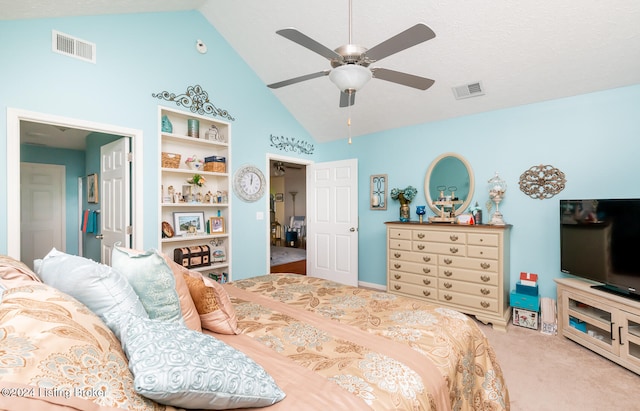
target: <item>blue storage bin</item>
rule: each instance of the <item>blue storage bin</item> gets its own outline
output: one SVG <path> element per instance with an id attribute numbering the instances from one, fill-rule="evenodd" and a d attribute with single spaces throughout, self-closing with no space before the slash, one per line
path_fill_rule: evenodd
<path id="1" fill-rule="evenodd" d="M 539 311 L 540 303 L 540 299 L 538 295 L 535 296 L 518 293 L 516 291 L 512 291 L 510 295 L 510 305 L 513 307 L 517 307 L 536 312 Z"/>
<path id="2" fill-rule="evenodd" d="M 539 292 L 538 289 L 538 285 L 532 286 L 524 285 L 520 283 L 522 282 L 518 282 L 517 284 L 516 282 L 516 293 L 534 296 L 538 296 Z"/>
<path id="3" fill-rule="evenodd" d="M 587 326 L 586 322 L 577 319 L 572 317 L 569 317 L 569 325 L 572 327 L 577 329 L 582 332 L 587 333 Z"/>

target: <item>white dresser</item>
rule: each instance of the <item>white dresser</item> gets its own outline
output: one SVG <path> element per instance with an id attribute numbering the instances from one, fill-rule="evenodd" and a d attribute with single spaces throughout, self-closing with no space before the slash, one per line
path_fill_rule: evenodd
<path id="1" fill-rule="evenodd" d="M 509 234 L 511 226 L 435 224 L 412 222 L 387 222 L 387 286 L 389 292 L 405 295 L 429 301 L 474 316 L 481 322 L 493 324 L 495 329 L 505 330 L 510 318 L 509 295 L 510 278 L 509 273 Z"/>

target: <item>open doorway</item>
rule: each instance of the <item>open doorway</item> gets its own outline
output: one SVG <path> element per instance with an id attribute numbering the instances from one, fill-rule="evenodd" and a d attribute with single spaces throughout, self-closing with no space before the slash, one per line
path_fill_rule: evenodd
<path id="1" fill-rule="evenodd" d="M 269 248 L 269 265 L 271 273 L 293 273 L 306 275 L 307 252 L 306 241 L 306 217 L 307 213 L 306 200 L 306 167 L 309 163 L 298 159 L 274 156 L 268 158 L 269 170 L 269 231 L 270 235 Z"/>
<path id="2" fill-rule="evenodd" d="M 21 171 L 22 158 L 26 153 L 30 161 L 44 164 L 53 162 L 41 159 L 46 151 L 60 153 L 60 150 L 81 151 L 67 147 L 79 144 L 87 144 L 86 135 L 104 136 L 111 135 L 107 139 L 126 137 L 132 141 L 132 153 L 142 153 L 142 132 L 137 130 L 38 113 L 29 112 L 8 108 L 7 113 L 7 134 L 8 138 L 7 151 L 8 162 L 7 167 L 10 178 L 7 183 L 8 202 L 7 206 L 8 216 L 7 230 L 8 246 L 7 254 L 25 262 L 23 257 L 30 259 L 43 257 L 32 251 L 23 256 L 23 221 Z M 75 176 L 64 192 L 64 201 L 67 212 L 65 212 L 65 226 L 72 225 L 79 226 L 80 214 L 72 211 L 82 209 L 81 200 L 82 190 L 79 186 L 79 177 L 87 175 L 84 169 Z M 129 207 L 133 227 L 131 247 L 142 248 L 143 225 L 141 209 L 142 203 L 142 190 L 133 189 Z M 70 237 L 66 239 L 65 246 L 71 244 L 69 251 L 74 254 L 81 254 L 79 237 L 76 230 L 72 229 Z M 131 187 L 141 186 L 141 161 L 132 163 L 131 172 Z M 91 140 L 89 144 L 102 144 L 96 140 Z M 70 159 L 67 164 L 74 164 L 74 160 Z M 70 231 L 65 228 L 68 237 Z M 47 245 L 35 246 L 42 248 Z"/>

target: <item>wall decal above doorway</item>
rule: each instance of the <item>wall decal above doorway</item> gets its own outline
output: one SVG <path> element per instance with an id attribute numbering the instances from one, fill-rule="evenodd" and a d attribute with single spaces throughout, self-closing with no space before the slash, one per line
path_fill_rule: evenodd
<path id="1" fill-rule="evenodd" d="M 550 165 L 540 165 L 531 167 L 523 173 L 520 177 L 519 183 L 521 191 L 532 198 L 541 200 L 550 198 L 562 191 L 565 187 L 566 181 L 565 174 L 558 169 Z"/>
<path id="2" fill-rule="evenodd" d="M 191 112 L 202 115 L 209 114 L 215 117 L 219 116 L 232 121 L 236 119 L 226 110 L 217 108 L 209 100 L 208 93 L 199 85 L 189 86 L 184 94 L 177 95 L 164 90 L 160 93 L 152 93 L 152 97 L 174 102 L 179 106 L 183 106 L 190 109 Z"/>
<path id="3" fill-rule="evenodd" d="M 276 148 L 282 151 L 289 152 L 296 152 L 302 154 L 313 154 L 314 149 L 314 145 L 294 138 L 289 138 L 282 136 L 275 136 L 271 134 L 270 137 L 271 142 L 271 146 Z"/>

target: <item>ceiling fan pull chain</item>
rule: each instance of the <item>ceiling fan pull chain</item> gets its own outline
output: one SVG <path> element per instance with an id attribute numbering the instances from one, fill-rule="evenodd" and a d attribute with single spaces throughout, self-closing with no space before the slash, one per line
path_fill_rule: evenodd
<path id="1" fill-rule="evenodd" d="M 348 113 L 348 119 L 347 123 L 348 129 L 348 144 L 352 144 L 351 134 L 351 99 L 353 91 L 349 89 L 348 94 L 349 94 Z"/>

